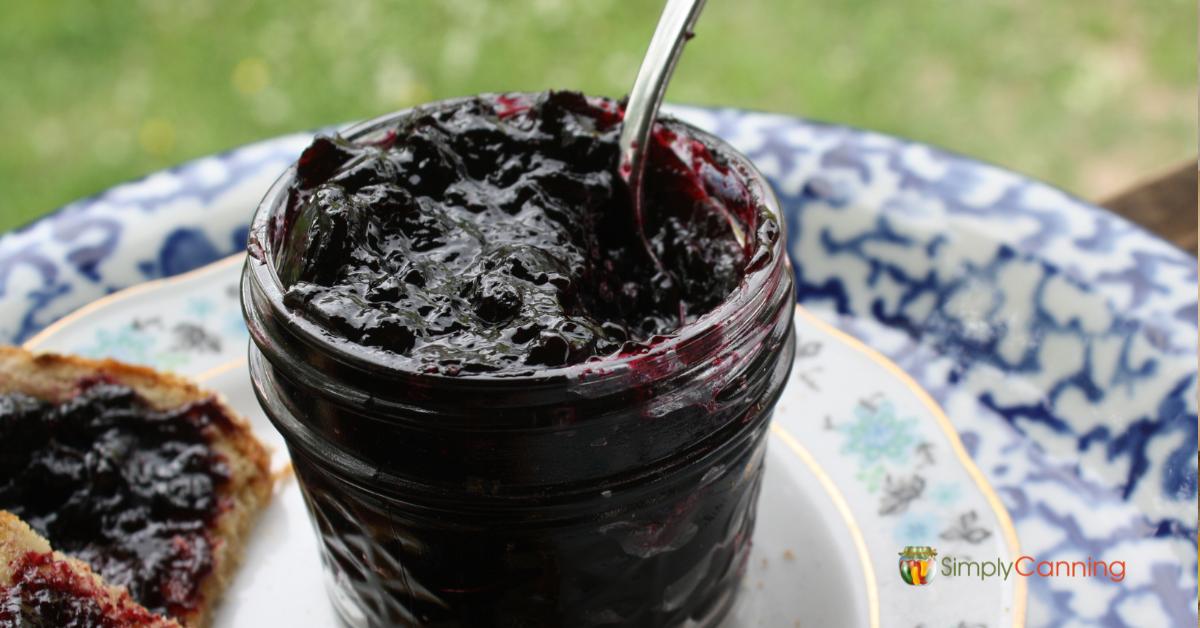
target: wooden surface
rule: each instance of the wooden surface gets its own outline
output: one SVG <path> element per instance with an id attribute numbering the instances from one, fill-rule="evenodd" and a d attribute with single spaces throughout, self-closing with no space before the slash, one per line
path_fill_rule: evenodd
<path id="1" fill-rule="evenodd" d="M 1162 174 L 1148 179 L 1112 197 L 1098 201 L 1099 205 L 1108 208 L 1195 255 L 1197 251 L 1198 188 L 1197 167 L 1196 162 L 1187 162 Z"/>

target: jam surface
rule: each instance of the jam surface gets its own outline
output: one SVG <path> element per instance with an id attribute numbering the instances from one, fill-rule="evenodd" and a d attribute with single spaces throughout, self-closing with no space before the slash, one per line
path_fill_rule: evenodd
<path id="1" fill-rule="evenodd" d="M 115 602 L 89 578 L 72 570 L 69 564 L 55 559 L 52 553 L 29 552 L 14 566 L 12 582 L 6 587 L 0 589 L 0 628 L 127 628 L 131 626 L 164 625 L 162 619 L 131 603 Z"/>
<path id="2" fill-rule="evenodd" d="M 449 375 L 486 373 L 521 374 L 643 348 L 713 309 L 735 289 L 747 268 L 747 249 L 737 241 L 731 223 L 752 232 L 760 216 L 740 172 L 725 165 L 702 144 L 669 125 L 656 126 L 647 164 L 644 221 L 639 223 L 618 170 L 618 137 L 622 112 L 616 103 L 566 91 L 541 94 L 484 96 L 416 113 L 372 141 L 353 142 L 337 137 L 318 137 L 300 158 L 285 210 L 277 215 L 272 234 L 285 303 L 325 329 L 349 341 L 415 360 L 414 370 Z"/>
<path id="3" fill-rule="evenodd" d="M 205 433 L 208 427 L 229 419 L 214 402 L 202 402 L 167 411 L 154 410 L 130 388 L 105 382 L 84 382 L 78 395 L 61 403 L 52 403 L 19 394 L 0 395 L 0 508 L 13 512 L 50 541 L 56 549 L 85 561 L 111 584 L 126 586 L 134 599 L 154 612 L 175 615 L 198 607 L 199 581 L 212 570 L 213 546 L 207 528 L 223 507 L 218 491 L 231 474 L 223 457 L 214 451 Z"/>

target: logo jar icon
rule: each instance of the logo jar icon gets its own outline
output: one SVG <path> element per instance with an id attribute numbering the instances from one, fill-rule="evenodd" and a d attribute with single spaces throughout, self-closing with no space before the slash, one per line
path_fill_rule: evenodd
<path id="1" fill-rule="evenodd" d="M 902 580 L 907 584 L 916 586 L 929 584 L 935 572 L 935 558 L 937 553 L 934 548 L 926 546 L 907 546 L 899 555 L 899 569 Z"/>

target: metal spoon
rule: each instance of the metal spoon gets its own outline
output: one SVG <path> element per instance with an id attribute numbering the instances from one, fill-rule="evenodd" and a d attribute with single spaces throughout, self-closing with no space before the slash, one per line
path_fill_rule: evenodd
<path id="1" fill-rule="evenodd" d="M 627 180 L 640 218 L 642 180 L 645 167 L 644 157 L 652 127 L 664 95 L 685 43 L 692 35 L 692 31 L 706 0 L 668 0 L 659 21 L 637 75 L 625 110 L 624 123 L 619 139 L 622 171 L 627 173 Z"/>
<path id="2" fill-rule="evenodd" d="M 693 35 L 692 31 L 706 0 L 668 0 L 636 77 L 625 111 L 624 121 L 619 140 L 621 171 L 626 177 L 640 234 L 647 251 L 661 271 L 662 265 L 647 242 L 643 228 L 643 178 L 651 131 L 665 92 L 685 44 Z M 739 243 L 744 243 L 744 235 L 738 225 L 730 220 L 732 230 Z"/>

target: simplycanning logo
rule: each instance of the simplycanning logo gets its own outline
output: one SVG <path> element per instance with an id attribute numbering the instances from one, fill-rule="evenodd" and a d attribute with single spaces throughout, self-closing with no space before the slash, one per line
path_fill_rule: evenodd
<path id="1" fill-rule="evenodd" d="M 940 574 L 944 577 L 976 577 L 982 580 L 998 577 L 1006 581 L 1011 577 L 1073 578 L 1106 578 L 1115 583 L 1123 581 L 1126 573 L 1126 563 L 1122 560 L 1105 561 L 1092 559 L 1073 561 L 1060 560 L 1056 561 L 1042 560 L 1024 554 L 1012 562 L 999 559 L 980 561 L 959 559 L 951 556 L 944 556 L 940 561 Z M 935 559 L 937 552 L 934 548 L 922 546 L 907 546 L 900 554 L 899 565 L 901 578 L 907 584 L 915 586 L 929 584 L 935 571 Z"/>
<path id="2" fill-rule="evenodd" d="M 907 546 L 900 554 L 899 564 L 900 574 L 903 581 L 910 585 L 916 586 L 929 584 L 935 572 L 934 567 L 934 558 L 937 553 L 934 548 L 925 546 Z"/>

